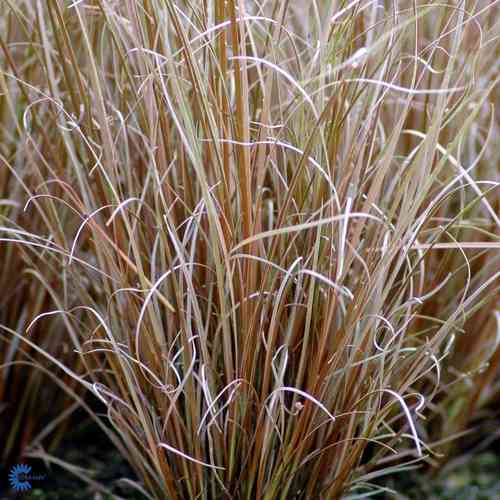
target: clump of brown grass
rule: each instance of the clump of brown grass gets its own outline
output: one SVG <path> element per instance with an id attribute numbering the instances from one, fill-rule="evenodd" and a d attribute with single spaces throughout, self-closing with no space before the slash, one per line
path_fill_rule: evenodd
<path id="1" fill-rule="evenodd" d="M 2 116 L 18 126 L 16 157 L 37 181 L 24 189 L 29 211 L 41 219 L 36 228 L 22 234 L 4 227 L 2 241 L 15 240 L 32 251 L 32 269 L 57 269 L 56 308 L 31 318 L 33 329 L 41 318 L 60 316 L 79 353 L 83 374 L 53 357 L 53 362 L 101 399 L 122 442 L 121 448 L 151 498 L 353 498 L 378 492 L 372 480 L 437 455 L 423 416 L 450 412 L 445 398 L 451 394 L 448 365 L 464 363 L 464 346 L 472 343 L 470 367 L 477 369 L 498 346 L 492 313 L 498 288 L 498 209 L 497 154 L 490 145 L 498 130 L 491 104 L 498 78 L 494 68 L 494 4 L 395 2 L 248 2 L 232 0 L 193 3 L 179 0 L 10 2 L 4 3 L 1 76 Z M 498 367 L 497 353 L 475 392 L 482 398 Z M 478 317 L 488 326 L 479 338 L 467 332 Z M 13 157 L 3 156 L 3 167 L 16 172 Z"/>
<path id="2" fill-rule="evenodd" d="M 26 340 L 21 336 L 33 318 L 55 307 L 57 296 L 64 293 L 59 268 L 52 265 L 39 267 L 38 253 L 31 250 L 41 241 L 26 242 L 27 238 L 44 226 L 43 213 L 23 211 L 27 192 L 34 190 L 44 179 L 39 177 L 31 162 L 35 160 L 28 135 L 17 120 L 25 103 L 23 96 L 9 93 L 12 88 L 7 83 L 4 65 L 11 55 L 10 48 L 21 42 L 7 15 L 0 17 L 0 31 L 7 34 L 8 41 L 0 40 L 4 50 L 0 70 L 0 296 L 0 415 L 2 422 L 0 429 L 0 462 L 3 466 L 19 461 L 28 447 L 36 448 L 42 446 L 50 451 L 56 448 L 65 430 L 67 420 L 79 405 L 79 395 L 82 391 L 75 380 L 54 371 L 53 363 L 47 362 L 47 353 L 78 370 L 79 363 L 60 317 L 47 318 L 34 325 Z M 5 5 L 1 5 L 0 14 L 6 14 Z"/>

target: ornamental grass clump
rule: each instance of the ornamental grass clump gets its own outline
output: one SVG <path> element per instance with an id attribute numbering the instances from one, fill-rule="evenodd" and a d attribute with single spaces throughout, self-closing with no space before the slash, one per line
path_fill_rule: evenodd
<path id="1" fill-rule="evenodd" d="M 47 361 L 46 352 L 77 369 L 79 363 L 59 318 L 54 317 L 38 323 L 30 334 L 31 343 L 24 341 L 18 332 L 23 333 L 33 317 L 54 307 L 51 297 L 53 275 L 50 271 L 42 274 L 33 268 L 32 254 L 19 246 L 2 244 L 0 246 L 0 413 L 2 421 L 0 428 L 0 464 L 4 466 L 18 462 L 28 448 L 43 446 L 52 451 L 60 441 L 68 419 L 79 406 L 78 395 L 82 390 L 75 380 L 67 375 L 58 380 L 51 362 Z M 31 234 L 25 229 L 34 227 L 20 214 L 22 210 L 15 201 L 16 188 L 6 188 L 2 194 L 9 196 L 0 200 L 0 241 L 13 243 Z M 3 187 L 13 185 L 5 181 Z M 5 232 L 10 234 L 4 239 Z"/>
<path id="2" fill-rule="evenodd" d="M 19 182 L 26 214 L 39 222 L 19 233 L 7 224 L 1 228 L 0 242 L 28 253 L 31 274 L 54 269 L 53 307 L 31 315 L 28 327 L 4 330 L 22 340 L 41 322 L 56 317 L 78 355 L 79 368 L 52 355 L 50 362 L 102 400 L 119 449 L 141 480 L 135 485 L 153 499 L 356 498 L 385 491 L 374 482 L 381 476 L 441 458 L 434 441 L 452 439 L 445 428 L 453 382 L 468 344 L 475 356 L 464 372 L 490 366 L 485 387 L 493 387 L 498 368 L 498 335 L 494 318 L 499 281 L 498 155 L 493 145 L 498 136 L 498 119 L 492 106 L 498 82 L 496 2 L 352 2 L 126 0 L 4 1 L 2 5 L 0 113 L 5 133 L 16 137 L 1 158 L 1 172 L 22 170 L 37 182 Z M 474 320 L 488 325 L 480 336 L 474 330 Z"/>
<path id="3" fill-rule="evenodd" d="M 2 421 L 0 428 L 0 464 L 3 469 L 19 462 L 29 448 L 45 448 L 51 451 L 57 448 L 69 419 L 80 405 L 79 395 L 82 391 L 79 383 L 69 375 L 56 371 L 47 355 L 54 356 L 78 372 L 80 363 L 60 317 L 49 317 L 36 323 L 27 338 L 22 337 L 32 319 L 55 307 L 58 294 L 64 291 L 58 265 L 41 266 L 35 249 L 38 240 L 26 241 L 44 225 L 42 212 L 23 210 L 28 194 L 44 181 L 33 167 L 34 158 L 29 148 L 29 139 L 21 124 L 11 115 L 15 111 L 21 116 L 23 104 L 22 96 L 11 94 L 5 78 L 5 51 L 0 58 L 0 171 L 0 417 Z M 0 16 L 0 32 L 9 34 L 10 46 L 15 46 L 12 29 L 7 16 Z M 0 12 L 5 13 L 3 3 Z"/>

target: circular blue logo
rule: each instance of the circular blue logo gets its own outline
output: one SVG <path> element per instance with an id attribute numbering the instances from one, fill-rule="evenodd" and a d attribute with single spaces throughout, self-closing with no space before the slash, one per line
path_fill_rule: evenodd
<path id="1" fill-rule="evenodd" d="M 18 491 L 27 491 L 31 489 L 31 484 L 28 480 L 29 478 L 29 474 L 31 471 L 31 467 L 27 465 L 23 464 L 19 464 L 12 467 L 9 474 L 9 482 L 12 488 Z"/>

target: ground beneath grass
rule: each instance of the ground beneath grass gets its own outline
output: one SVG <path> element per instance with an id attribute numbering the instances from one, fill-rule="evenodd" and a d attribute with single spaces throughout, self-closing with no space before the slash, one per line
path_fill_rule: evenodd
<path id="1" fill-rule="evenodd" d="M 85 423 L 75 430 L 71 437 L 66 439 L 60 457 L 65 461 L 86 470 L 90 478 L 106 487 L 109 493 L 99 491 L 96 487 L 85 483 L 70 472 L 59 467 L 52 467 L 48 470 L 42 462 L 26 461 L 32 468 L 32 474 L 47 474 L 43 481 L 32 481 L 33 490 L 25 493 L 17 493 L 7 490 L 7 479 L 8 471 L 2 471 L 2 490 L 0 499 L 61 500 L 109 500 L 121 498 L 129 500 L 141 500 L 146 497 L 120 483 L 122 478 L 136 479 L 132 470 L 111 445 L 102 438 L 95 439 L 103 434 L 91 425 Z M 386 478 L 383 485 L 396 491 L 397 495 L 388 494 L 384 497 L 375 497 L 399 500 L 500 500 L 500 450 L 485 451 L 450 470 L 438 473 L 431 479 L 418 470 Z"/>
<path id="2" fill-rule="evenodd" d="M 398 491 L 398 495 L 391 495 L 386 498 L 402 500 L 500 500 L 500 454 L 492 452 L 484 452 L 474 457 L 450 471 L 439 473 L 431 479 L 415 470 L 410 474 L 399 474 L 386 480 L 385 486 Z"/>
<path id="3" fill-rule="evenodd" d="M 57 466 L 51 466 L 48 470 L 43 462 L 34 460 L 25 460 L 32 468 L 32 474 L 45 474 L 46 478 L 41 481 L 32 481 L 32 489 L 25 493 L 17 493 L 7 490 L 4 495 L 0 494 L 0 500 L 8 499 L 69 500 L 110 500 L 120 498 L 135 500 L 144 500 L 145 496 L 121 483 L 121 478 L 136 479 L 134 472 L 96 426 L 86 421 L 72 430 L 71 436 L 66 438 L 58 455 L 60 459 L 79 468 L 85 469 L 86 475 L 94 481 L 105 487 L 110 493 L 103 492 L 97 487 L 86 483 L 69 471 Z M 3 474 L 1 486 L 7 485 L 8 470 Z"/>

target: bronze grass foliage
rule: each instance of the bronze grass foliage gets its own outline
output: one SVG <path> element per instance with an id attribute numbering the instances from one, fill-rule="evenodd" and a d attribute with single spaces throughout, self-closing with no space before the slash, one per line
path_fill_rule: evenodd
<path id="1" fill-rule="evenodd" d="M 9 112 L 15 110 L 21 114 L 22 98 L 15 102 L 10 100 L 5 92 L 0 97 L 0 277 L 0 417 L 2 421 L 0 428 L 0 464 L 4 467 L 20 461 L 28 447 L 55 449 L 64 432 L 67 420 L 80 404 L 78 396 L 82 391 L 74 379 L 57 371 L 47 358 L 45 352 L 72 366 L 77 371 L 80 364 L 60 317 L 41 319 L 31 330 L 24 341 L 20 335 L 24 333 L 32 319 L 55 307 L 57 294 L 64 292 L 58 268 L 53 266 L 39 266 L 37 254 L 24 240 L 44 225 L 43 217 L 35 212 L 28 213 L 23 209 L 26 202 L 26 193 L 43 181 L 27 159 L 31 157 L 26 133 Z M 4 69 L 2 65 L 0 77 L 4 89 Z"/>
<path id="2" fill-rule="evenodd" d="M 245 1 L 113 0 L 3 0 L 1 7 L 0 112 L 4 141 L 0 174 L 15 177 L 15 188 L 3 195 L 27 206 L 25 218 L 1 227 L 2 252 L 23 252 L 30 257 L 20 265 L 34 279 L 51 269 L 51 309 L 29 311 L 30 330 L 49 318 L 60 318 L 59 327 L 78 354 L 78 366 L 52 355 L 49 361 L 105 403 L 117 446 L 139 475 L 142 489 L 152 498 L 281 498 L 354 498 L 385 491 L 373 481 L 383 475 L 441 459 L 447 445 L 478 409 L 498 403 L 498 264 L 499 260 L 498 119 L 492 104 L 498 95 L 498 8 L 495 2 Z M 3 330 L 22 344 L 29 336 L 23 323 Z M 459 392 L 466 399 L 456 412 L 451 406 Z"/>

